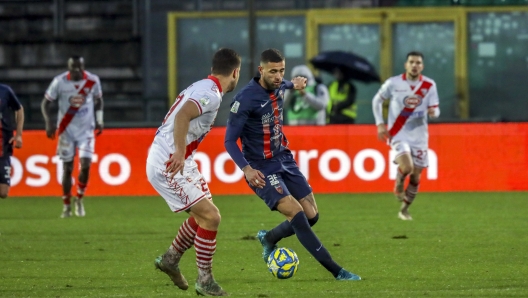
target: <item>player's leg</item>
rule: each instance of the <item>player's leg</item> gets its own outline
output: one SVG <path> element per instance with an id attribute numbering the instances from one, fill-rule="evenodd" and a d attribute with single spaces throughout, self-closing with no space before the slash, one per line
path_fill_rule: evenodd
<path id="1" fill-rule="evenodd" d="M 184 252 L 194 244 L 196 247 L 197 237 L 209 239 L 211 235 L 205 231 L 205 236 L 203 231 L 199 234 L 200 228 L 197 223 L 200 222 L 204 225 L 202 229 L 211 229 L 210 221 L 219 223 L 220 217 L 218 210 L 212 203 L 207 205 L 206 211 L 202 211 L 199 207 L 203 205 L 202 201 L 210 202 L 211 195 L 208 187 L 203 177 L 196 169 L 189 171 L 184 171 L 184 175 L 177 174 L 171 181 L 163 169 L 147 164 L 147 176 L 150 183 L 165 200 L 172 211 L 175 212 L 187 211 L 192 216 L 184 222 L 172 244 L 164 255 L 157 258 L 154 265 L 169 276 L 175 285 L 184 290 L 188 289 L 188 282 L 181 273 L 179 267 L 179 261 Z M 206 294 L 214 293 L 225 294 L 219 285 L 213 279 L 214 285 L 211 283 L 200 288 Z M 202 214 L 202 218 L 197 219 L 191 211 L 191 208 L 196 213 Z M 155 154 L 156 147 L 153 145 L 149 154 Z M 216 237 L 217 223 L 213 233 Z"/>
<path id="2" fill-rule="evenodd" d="M 69 137 L 65 131 L 59 137 L 58 143 L 57 152 L 62 162 L 62 166 L 63 170 L 61 179 L 63 196 L 62 194 L 63 206 L 63 211 L 61 215 L 61 218 L 71 217 L 71 194 L 72 182 L 73 162 L 75 154 L 75 145 L 73 141 Z"/>
<path id="3" fill-rule="evenodd" d="M 213 256 L 216 250 L 216 237 L 221 218 L 218 208 L 213 204 L 211 200 L 206 199 L 202 199 L 190 208 L 189 214 L 196 219 L 198 226 L 194 242 L 196 254 L 196 262 L 198 269 L 198 276 L 195 287 L 197 294 L 211 296 L 227 296 L 227 294 L 215 280 L 212 271 Z"/>
<path id="4" fill-rule="evenodd" d="M 76 216 L 83 217 L 85 216 L 85 210 L 83 202 L 83 199 L 88 182 L 90 169 L 94 150 L 94 138 L 86 138 L 78 141 L 79 154 L 80 160 L 80 166 L 81 166 L 77 183 L 77 195 L 75 201 L 75 212 Z"/>
<path id="5" fill-rule="evenodd" d="M 10 185 L 11 168 L 10 157 L 6 157 L 4 158 L 0 158 L 0 198 L 3 199 L 7 198 L 9 193 Z"/>
<path id="6" fill-rule="evenodd" d="M 312 230 L 301 204 L 290 195 L 279 200 L 276 209 L 286 217 L 290 223 L 299 241 L 321 265 L 327 269 L 338 280 L 360 280 L 361 278 L 354 274 L 349 272 L 335 262 L 328 251 L 321 242 Z"/>
<path id="7" fill-rule="evenodd" d="M 406 199 L 402 203 L 402 205 L 398 217 L 403 220 L 413 220 L 408 210 L 410 206 L 413 202 L 417 194 L 420 181 L 422 169 L 428 166 L 427 149 L 417 148 L 412 147 L 412 158 L 414 166 L 413 170 L 409 178 L 409 183 L 406 189 L 405 194 Z"/>
<path id="8" fill-rule="evenodd" d="M 411 149 L 407 143 L 401 142 L 396 142 L 391 145 L 392 149 L 397 152 L 394 161 L 398 166 L 396 179 L 395 180 L 394 193 L 396 197 L 399 201 L 405 201 L 405 180 L 407 176 L 411 174 L 413 170 L 413 162 L 411 154 Z"/>
<path id="9" fill-rule="evenodd" d="M 315 225 L 319 218 L 318 208 L 311 187 L 305 177 L 300 171 L 293 157 L 286 155 L 282 161 L 283 170 L 281 173 L 281 177 L 285 183 L 286 187 L 294 198 L 298 199 L 308 219 L 310 226 Z M 294 234 L 293 228 L 291 227 L 290 222 L 286 220 L 274 228 L 269 231 L 261 230 L 257 235 L 264 248 L 264 252 L 268 251 L 267 256 L 273 250 L 268 247 L 273 247 L 282 239 L 290 236 Z"/>

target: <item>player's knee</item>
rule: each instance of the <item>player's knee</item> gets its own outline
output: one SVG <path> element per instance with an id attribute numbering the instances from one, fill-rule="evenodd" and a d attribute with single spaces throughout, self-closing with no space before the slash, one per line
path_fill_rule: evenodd
<path id="1" fill-rule="evenodd" d="M 87 158 L 83 158 L 82 160 L 81 158 L 81 171 L 89 171 L 91 164 L 91 160 Z"/>
<path id="2" fill-rule="evenodd" d="M 220 225 L 221 220 L 221 216 L 219 210 L 216 208 L 211 208 L 205 215 L 204 213 L 203 219 L 206 221 L 208 226 L 212 226 L 217 227 Z"/>
<path id="3" fill-rule="evenodd" d="M 413 172 L 413 168 L 412 164 L 401 164 L 400 163 L 399 168 L 403 175 L 408 175 L 412 173 Z"/>
<path id="4" fill-rule="evenodd" d="M 73 171 L 73 162 L 63 162 L 63 170 L 65 174 L 70 175 Z"/>
<path id="5" fill-rule="evenodd" d="M 308 221 L 310 225 L 310 226 L 314 226 L 317 222 L 319 218 L 319 213 L 318 213 L 312 218 L 308 219 Z"/>
<path id="6" fill-rule="evenodd" d="M 8 197 L 8 193 L 7 191 L 3 192 L 5 191 L 0 191 L 0 197 L 1 199 L 5 199 Z"/>

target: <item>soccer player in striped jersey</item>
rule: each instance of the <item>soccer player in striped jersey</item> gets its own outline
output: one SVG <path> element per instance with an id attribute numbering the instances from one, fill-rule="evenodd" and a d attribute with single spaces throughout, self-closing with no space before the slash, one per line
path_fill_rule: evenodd
<path id="1" fill-rule="evenodd" d="M 18 99 L 13 91 L 9 86 L 0 83 L 0 198 L 4 199 L 8 197 L 10 187 L 11 167 L 11 163 L 10 158 L 13 154 L 13 147 L 18 149 L 22 147 L 22 135 L 24 120 L 24 110 Z"/>
<path id="2" fill-rule="evenodd" d="M 77 183 L 77 195 L 75 199 L 75 216 L 85 217 L 83 199 L 88 182 L 91 163 L 95 145 L 94 130 L 97 136 L 101 134 L 103 129 L 103 101 L 101 84 L 98 76 L 84 69 L 84 59 L 79 56 L 71 56 L 68 60 L 68 70 L 53 79 L 46 92 L 41 105 L 41 109 L 46 125 L 46 134 L 48 138 L 54 140 L 57 133 L 58 137 L 57 153 L 63 164 L 62 182 L 63 196 L 63 207 L 62 218 L 70 217 L 72 212 L 71 205 L 71 197 L 73 161 L 78 148 L 81 167 Z M 51 105 L 54 101 L 58 102 L 58 111 L 57 126 L 51 121 L 50 110 Z"/>
<path id="3" fill-rule="evenodd" d="M 247 184 L 266 204 L 272 211 L 276 210 L 285 216 L 286 220 L 270 231 L 262 230 L 256 234 L 263 247 L 263 255 L 264 262 L 281 239 L 295 234 L 303 246 L 338 280 L 360 280 L 359 276 L 349 272 L 335 262 L 311 228 L 319 218 L 318 210 L 311 187 L 299 169 L 290 151 L 288 141 L 282 130 L 284 93 L 285 89 L 302 90 L 306 85 L 306 78 L 296 76 L 291 82 L 283 79 L 285 71 L 285 59 L 277 49 L 269 49 L 262 52 L 259 67 L 260 77 L 254 78 L 233 98 L 225 136 L 225 148 L 240 169 L 244 172 Z M 242 152 L 237 143 L 240 138 L 242 145 Z"/>
<path id="4" fill-rule="evenodd" d="M 166 253 L 156 259 L 155 266 L 169 276 L 175 285 L 184 290 L 188 289 L 188 283 L 180 271 L 179 262 L 185 251 L 194 245 L 196 252 L 196 262 L 198 269 L 198 276 L 195 286 L 196 292 L 201 295 L 212 296 L 226 296 L 227 294 L 214 279 L 212 272 L 213 255 L 216 249 L 216 237 L 221 218 L 219 210 L 212 201 L 212 197 L 205 179 L 199 171 L 193 157 L 198 147 L 212 127 L 224 94 L 234 90 L 239 79 L 241 58 L 234 50 L 223 48 L 216 52 L 212 60 L 211 75 L 192 84 L 181 92 L 167 114 L 162 124 L 158 129 L 148 155 L 146 171 L 149 182 L 165 200 L 172 212 L 187 212 L 190 216 L 182 225 Z"/>
<path id="5" fill-rule="evenodd" d="M 405 73 L 387 79 L 373 99 L 372 103 L 373 111 L 377 127 L 378 138 L 382 141 L 387 141 L 396 154 L 394 162 L 399 165 L 394 190 L 395 195 L 402 203 L 398 217 L 403 220 L 413 220 L 408 210 L 417 195 L 422 170 L 428 166 L 428 118 L 437 118 L 440 114 L 439 101 L 436 84 L 432 79 L 422 75 L 423 67 L 423 53 L 414 51 L 407 54 L 407 59 L 404 65 Z M 389 99 L 388 127 L 387 129 L 382 114 L 382 102 Z M 405 190 L 405 181 L 409 176 L 409 184 Z"/>

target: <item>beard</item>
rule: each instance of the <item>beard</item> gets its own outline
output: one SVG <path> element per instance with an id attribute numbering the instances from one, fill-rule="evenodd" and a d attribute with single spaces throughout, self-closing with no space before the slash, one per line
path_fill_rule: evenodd
<path id="1" fill-rule="evenodd" d="M 262 77 L 260 78 L 264 81 L 264 85 L 265 85 L 267 90 L 273 90 L 277 89 L 277 88 L 273 82 L 273 80 L 267 80 L 266 78 Z"/>

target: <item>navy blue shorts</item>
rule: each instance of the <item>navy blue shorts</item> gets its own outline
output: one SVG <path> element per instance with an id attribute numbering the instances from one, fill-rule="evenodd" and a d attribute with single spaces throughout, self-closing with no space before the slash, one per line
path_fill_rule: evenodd
<path id="1" fill-rule="evenodd" d="M 11 167 L 10 157 L 9 156 L 7 157 L 0 157 L 0 184 L 5 184 L 10 185 Z"/>
<path id="2" fill-rule="evenodd" d="M 250 187 L 266 204 L 271 210 L 275 210 L 279 200 L 291 194 L 297 201 L 305 197 L 312 192 L 312 188 L 308 183 L 305 177 L 300 171 L 291 153 L 285 153 L 280 156 L 269 160 L 254 162 L 250 162 L 251 167 L 260 171 L 265 175 L 265 179 L 266 185 L 262 189 L 254 187 L 246 181 Z"/>

